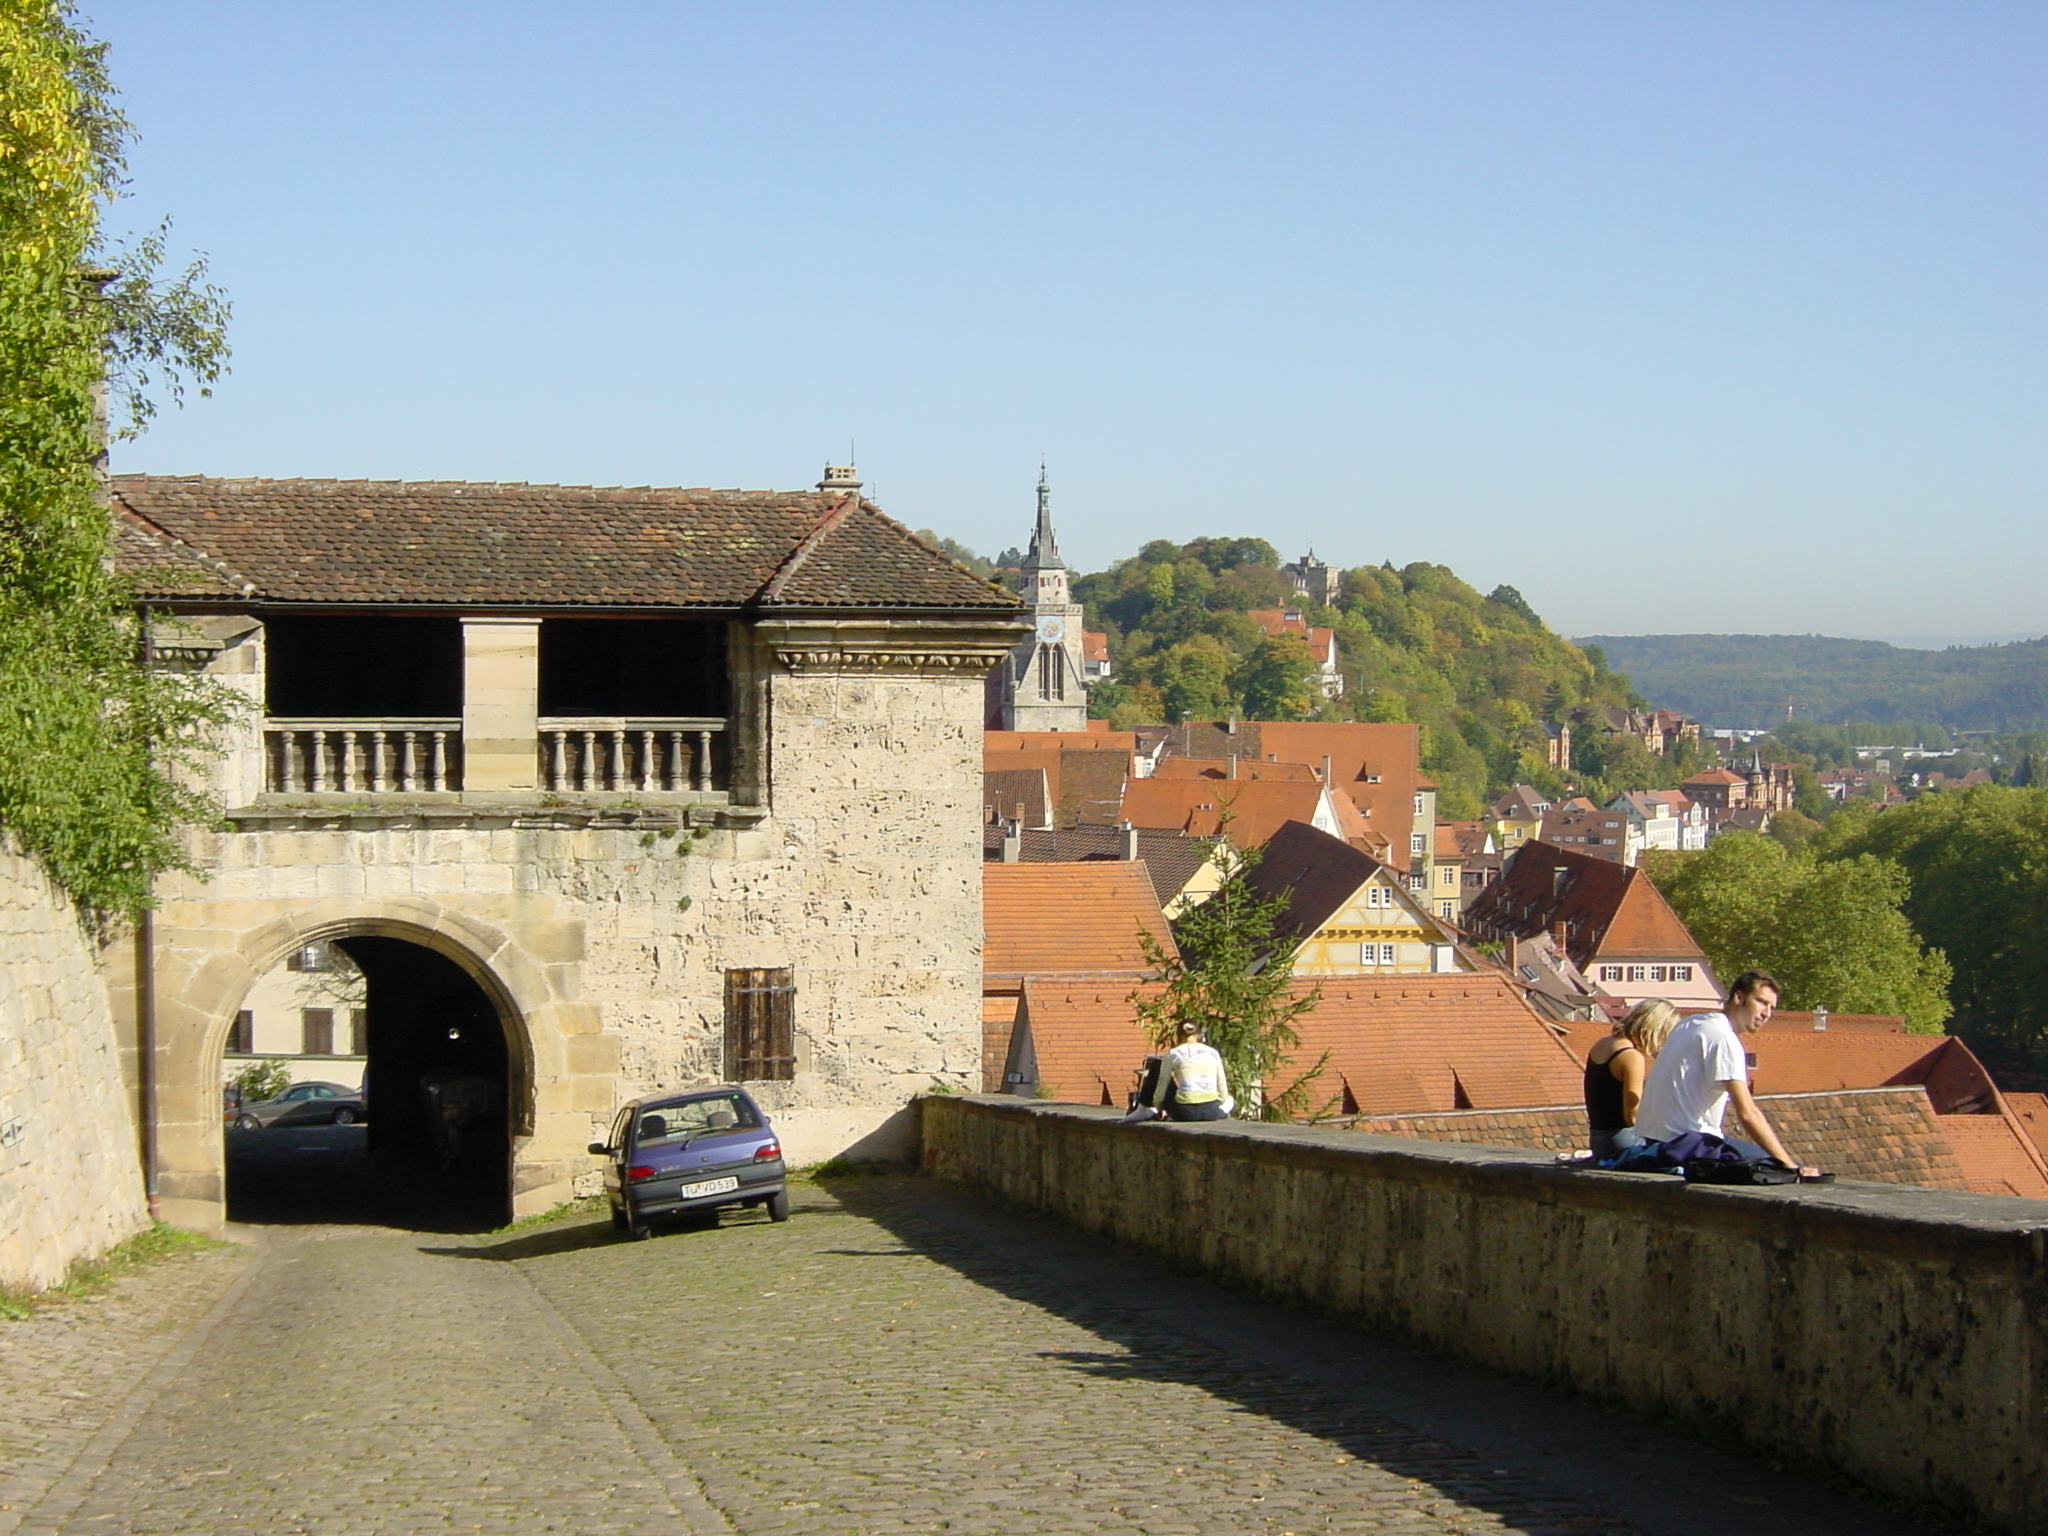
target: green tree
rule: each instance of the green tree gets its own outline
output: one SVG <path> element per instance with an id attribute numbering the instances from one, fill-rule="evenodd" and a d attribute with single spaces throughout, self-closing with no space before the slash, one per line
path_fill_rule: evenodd
<path id="1" fill-rule="evenodd" d="M 1317 665 L 1308 644 L 1296 635 L 1284 634 L 1263 639 L 1242 667 L 1237 678 L 1246 717 L 1254 720 L 1291 721 L 1311 718 L 1323 698 L 1312 680 Z"/>
<path id="2" fill-rule="evenodd" d="M 1168 723 L 1192 719 L 1215 719 L 1228 714 L 1236 701 L 1229 681 L 1234 659 L 1221 643 L 1204 635 L 1169 648 L 1153 658 L 1149 679 L 1156 684 Z"/>
<path id="3" fill-rule="evenodd" d="M 1912 879 L 1904 910 L 1922 936 L 1946 952 L 1956 972 L 1951 991 L 1965 1036 L 2032 1053 L 2037 1063 L 2048 1064 L 2048 789 L 1979 786 L 1968 790 L 1927 796 L 1880 814 L 1845 807 L 1825 833 L 1824 857 L 1834 861 L 1876 856 L 1899 863 Z"/>
<path id="4" fill-rule="evenodd" d="M 100 215 L 121 184 L 128 126 L 114 106 L 103 46 L 83 34 L 62 0 L 12 0 L 0 10 L 0 224 L 7 236 L 0 250 L 0 825 L 88 911 L 132 911 L 147 903 L 152 874 L 185 863 L 175 829 L 210 810 L 181 773 L 203 753 L 202 729 L 224 715 L 223 695 L 193 679 L 146 668 L 133 604 L 107 567 L 108 522 L 96 471 L 102 445 L 96 401 L 104 381 L 122 427 L 136 430 L 150 416 L 152 388 L 179 399 L 186 378 L 205 386 L 224 367 L 224 306 L 197 264 L 178 279 L 162 279 L 163 230 L 123 250 L 101 240 Z"/>
<path id="5" fill-rule="evenodd" d="M 1171 943 L 1145 930 L 1140 936 L 1149 969 L 1165 984 L 1159 992 L 1134 991 L 1129 1000 L 1161 1050 L 1175 1043 L 1182 1020 L 1198 1022 L 1208 1043 L 1222 1056 L 1239 1117 L 1277 1121 L 1306 1118 L 1321 1107 L 1312 1101 L 1312 1086 L 1327 1064 L 1326 1055 L 1283 1087 L 1274 1087 L 1274 1076 L 1287 1064 L 1301 1039 L 1294 1023 L 1320 1003 L 1320 989 L 1293 996 L 1293 946 L 1276 940 L 1276 927 L 1287 906 L 1284 897 L 1264 897 L 1246 884 L 1242 876 L 1257 863 L 1258 852 L 1234 852 L 1226 838 L 1219 838 L 1208 856 L 1226 875 L 1218 890 L 1175 922 Z"/>
<path id="6" fill-rule="evenodd" d="M 1940 950 L 1926 948 L 1902 909 L 1910 882 L 1899 863 L 1866 854 L 1825 863 L 1752 833 L 1727 833 L 1699 852 L 1644 854 L 1643 867 L 1725 981 L 1749 969 L 1766 970 L 1779 979 L 1787 1008 L 1903 1015 L 1910 1031 L 1937 1033 L 1949 1016 L 1950 965 Z"/>

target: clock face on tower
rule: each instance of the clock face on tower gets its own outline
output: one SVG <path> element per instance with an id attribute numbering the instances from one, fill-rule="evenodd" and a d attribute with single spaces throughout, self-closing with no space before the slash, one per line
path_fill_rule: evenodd
<path id="1" fill-rule="evenodd" d="M 1064 637 L 1064 618 L 1054 615 L 1040 616 L 1037 621 L 1036 632 L 1038 640 L 1044 644 L 1060 644 Z"/>

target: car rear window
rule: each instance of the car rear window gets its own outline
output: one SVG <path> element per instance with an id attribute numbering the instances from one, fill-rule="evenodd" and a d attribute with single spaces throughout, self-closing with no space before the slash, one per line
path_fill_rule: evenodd
<path id="1" fill-rule="evenodd" d="M 646 1147 L 681 1141 L 711 1131 L 758 1128 L 761 1122 L 757 1111 L 748 1099 L 738 1094 L 714 1094 L 677 1102 L 648 1106 L 641 1111 L 636 1137 L 637 1146 Z"/>

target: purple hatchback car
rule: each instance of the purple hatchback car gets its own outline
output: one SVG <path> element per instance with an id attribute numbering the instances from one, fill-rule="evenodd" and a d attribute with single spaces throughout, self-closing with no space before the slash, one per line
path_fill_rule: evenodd
<path id="1" fill-rule="evenodd" d="M 589 1153 L 606 1159 L 605 1182 L 614 1227 L 634 1239 L 648 1238 L 652 1219 L 712 1211 L 724 1205 L 765 1206 L 773 1222 L 787 1221 L 790 1211 L 781 1146 L 770 1121 L 743 1088 L 721 1086 L 647 1097 L 623 1106 L 613 1124 L 609 1143 L 592 1143 Z"/>

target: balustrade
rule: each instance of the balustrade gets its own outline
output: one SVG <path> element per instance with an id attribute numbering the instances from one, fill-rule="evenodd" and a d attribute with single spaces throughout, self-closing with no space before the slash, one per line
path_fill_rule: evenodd
<path id="1" fill-rule="evenodd" d="M 720 719 L 553 718 L 540 721 L 541 780 L 544 789 L 555 792 L 630 791 L 663 792 L 724 790 L 728 785 L 723 753 L 727 721 Z"/>
<path id="2" fill-rule="evenodd" d="M 366 720 L 329 720 L 271 719 L 265 727 L 266 788 L 274 793 L 411 793 L 461 790 L 461 721 L 416 719 Z"/>

